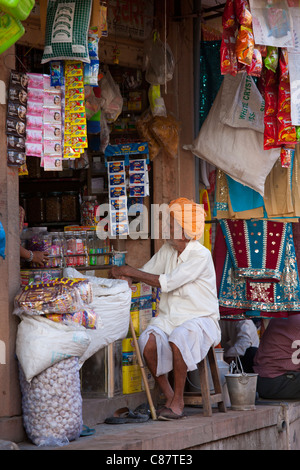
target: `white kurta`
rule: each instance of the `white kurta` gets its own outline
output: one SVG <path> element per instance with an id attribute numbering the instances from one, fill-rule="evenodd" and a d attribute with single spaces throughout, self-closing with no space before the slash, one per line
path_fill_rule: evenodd
<path id="1" fill-rule="evenodd" d="M 197 369 L 197 363 L 201 361 L 212 344 L 216 345 L 220 342 L 219 311 L 216 284 L 215 271 L 210 251 L 197 241 L 190 241 L 183 252 L 178 257 L 178 252 L 168 243 L 164 244 L 160 250 L 142 267 L 143 271 L 158 275 L 161 287 L 161 293 L 159 307 L 159 315 L 151 319 L 148 327 L 139 339 L 140 348 L 142 353 L 150 332 L 155 333 L 158 352 L 158 361 L 157 376 L 172 370 L 172 354 L 169 341 L 174 342 L 180 350 L 189 370 Z"/>

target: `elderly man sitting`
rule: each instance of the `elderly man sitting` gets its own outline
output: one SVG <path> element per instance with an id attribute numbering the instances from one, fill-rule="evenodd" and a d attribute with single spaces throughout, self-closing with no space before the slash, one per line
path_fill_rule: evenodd
<path id="1" fill-rule="evenodd" d="M 167 420 L 182 418 L 184 406 L 184 391 L 187 372 L 197 369 L 197 365 L 207 354 L 211 346 L 219 344 L 221 337 L 219 323 L 219 312 L 216 285 L 215 271 L 210 251 L 199 242 L 204 230 L 205 213 L 202 206 L 184 198 L 180 198 L 169 203 L 170 219 L 170 238 L 152 258 L 140 270 L 129 266 L 113 267 L 112 272 L 114 277 L 128 277 L 136 281 L 140 281 L 161 289 L 161 295 L 159 313 L 157 317 L 152 318 L 148 326 L 139 338 L 139 345 L 147 365 L 155 380 L 166 398 L 165 406 L 158 412 L 158 418 Z M 167 374 L 173 369 L 174 384 L 172 389 Z"/>

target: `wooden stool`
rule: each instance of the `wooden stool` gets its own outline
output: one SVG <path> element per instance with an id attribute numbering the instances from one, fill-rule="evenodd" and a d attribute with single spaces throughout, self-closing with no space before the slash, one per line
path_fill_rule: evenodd
<path id="1" fill-rule="evenodd" d="M 204 416 L 212 416 L 212 404 L 217 403 L 220 412 L 225 412 L 227 411 L 224 399 L 224 395 L 220 380 L 220 376 L 215 353 L 214 347 L 211 347 L 207 355 L 198 365 L 199 374 L 201 391 L 197 392 L 184 392 L 184 405 L 203 405 Z M 211 372 L 214 387 L 214 391 L 211 391 L 209 381 L 207 360 L 208 360 Z"/>

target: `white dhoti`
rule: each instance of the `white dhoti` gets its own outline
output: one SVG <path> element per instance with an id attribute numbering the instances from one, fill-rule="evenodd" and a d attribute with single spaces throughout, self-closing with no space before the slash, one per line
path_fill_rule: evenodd
<path id="1" fill-rule="evenodd" d="M 201 360 L 205 358 L 211 346 L 219 343 L 221 338 L 220 334 L 220 330 L 213 319 L 208 317 L 202 317 L 185 321 L 183 324 L 177 327 L 168 335 L 161 329 L 153 325 L 149 325 L 140 336 L 138 340 L 140 349 L 142 355 L 150 334 L 153 333 L 156 339 L 157 351 L 157 367 L 156 376 L 166 374 L 173 369 L 173 364 L 172 351 L 169 342 L 173 342 L 177 346 L 181 353 L 184 361 L 187 366 L 187 370 L 190 371 L 197 369 L 197 365 Z"/>

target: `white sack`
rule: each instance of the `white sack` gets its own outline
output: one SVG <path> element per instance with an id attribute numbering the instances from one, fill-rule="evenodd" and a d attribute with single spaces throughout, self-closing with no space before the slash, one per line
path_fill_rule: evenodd
<path id="1" fill-rule="evenodd" d="M 90 275 L 85 275 L 73 268 L 65 268 L 63 272 L 63 276 L 70 279 L 79 278 L 83 278 L 87 279 L 92 283 L 93 293 L 94 296 L 108 295 L 112 295 L 128 291 L 129 287 L 128 282 L 125 280 L 102 278 Z"/>
<path id="2" fill-rule="evenodd" d="M 192 145 L 185 145 L 184 149 L 189 150 L 196 156 L 205 160 L 220 169 L 240 183 L 250 187 L 263 196 L 265 180 L 280 155 L 280 149 L 263 150 L 264 138 L 262 133 L 249 129 L 239 128 L 235 128 L 222 124 L 220 118 L 221 96 L 222 94 L 223 82 L 209 113 L 199 132 L 198 136 L 195 140 Z"/>
<path id="3" fill-rule="evenodd" d="M 130 317 L 131 295 L 131 289 L 124 292 L 110 296 L 104 296 L 96 298 L 91 305 L 96 313 L 101 316 L 103 327 L 99 330 L 87 330 L 87 334 L 89 337 L 91 342 L 87 349 L 79 359 L 79 364 L 82 366 L 85 361 L 99 350 L 111 343 L 121 339 L 125 338 L 128 332 Z"/>
<path id="4" fill-rule="evenodd" d="M 77 325 L 72 326 L 54 322 L 42 316 L 29 316 L 23 315 L 21 322 L 18 326 L 16 342 L 16 353 L 26 379 L 29 382 L 36 376 L 49 367 L 58 362 L 71 356 L 75 356 L 80 357 L 85 352 L 91 341 L 87 333 L 86 329 Z"/>
<path id="5" fill-rule="evenodd" d="M 70 278 L 88 278 L 92 284 L 94 299 L 90 306 L 102 320 L 102 328 L 99 330 L 86 330 L 91 342 L 89 346 L 79 360 L 81 367 L 85 361 L 99 350 L 111 343 L 120 339 L 125 338 L 128 332 L 130 317 L 131 298 L 132 292 L 127 281 L 123 280 L 100 278 L 93 276 L 84 276 L 73 268 L 66 268 L 64 271 L 64 276 Z"/>
<path id="6" fill-rule="evenodd" d="M 229 75 L 225 75 L 223 81 L 223 85 L 221 97 L 220 120 L 223 124 L 226 124 L 232 127 L 247 128 L 263 133 L 264 131 L 264 100 L 255 83 L 252 77 L 245 72 L 244 73 L 240 73 L 235 76 Z"/>

